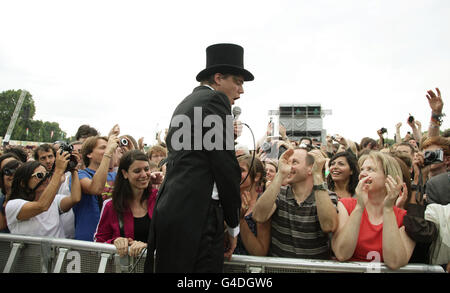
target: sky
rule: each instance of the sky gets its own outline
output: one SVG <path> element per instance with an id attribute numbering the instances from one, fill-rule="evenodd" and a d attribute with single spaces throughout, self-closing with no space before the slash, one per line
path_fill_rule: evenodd
<path id="1" fill-rule="evenodd" d="M 203 1 L 198 0 L 146 1 L 129 0 L 125 1 L 48 1 L 0 0 L 0 91 L 24 89 L 32 94 L 36 108 L 35 120 L 58 122 L 62 130 L 72 137 L 81 124 L 89 124 L 106 136 L 115 123 L 120 125 L 121 133 L 144 138 L 144 143 L 153 144 L 156 131 L 168 128 L 174 108 L 198 85 L 194 77 L 206 67 L 206 46 L 217 43 L 235 43 L 244 47 L 244 67 L 255 75 L 255 80 L 244 84 L 245 93 L 235 103 L 242 108 L 241 120 L 251 127 L 257 139 L 263 135 L 268 121 L 268 111 L 275 109 L 282 103 L 318 103 L 333 113 L 323 118 L 323 126 L 329 134 L 338 134 L 358 142 L 365 136 L 377 138 L 376 130 L 387 127 L 389 139 L 394 137 L 396 123 L 402 122 L 401 135 L 411 130 L 406 122 L 410 112 L 421 123 L 423 132 L 428 129 L 431 111 L 426 98 L 427 90 L 439 88 L 444 99 L 444 112 L 449 114 L 447 98 L 450 94 L 450 1 L 444 0 L 316 0 L 276 1 L 254 0 Z M 244 130 L 242 142 L 251 146 L 251 135 Z M 449 128 L 450 117 L 445 117 L 441 130 Z"/>

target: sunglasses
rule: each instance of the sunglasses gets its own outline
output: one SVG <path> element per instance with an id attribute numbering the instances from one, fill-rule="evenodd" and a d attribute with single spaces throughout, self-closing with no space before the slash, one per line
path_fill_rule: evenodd
<path id="1" fill-rule="evenodd" d="M 35 176 L 36 178 L 41 179 L 46 178 L 49 174 L 49 172 L 37 172 L 31 175 L 32 177 Z"/>
<path id="2" fill-rule="evenodd" d="M 9 176 L 13 176 L 16 171 L 16 169 L 4 169 L 3 171 L 4 175 Z"/>

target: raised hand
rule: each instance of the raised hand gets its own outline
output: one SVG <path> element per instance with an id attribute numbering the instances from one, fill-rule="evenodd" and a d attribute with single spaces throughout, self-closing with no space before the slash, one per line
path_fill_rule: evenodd
<path id="1" fill-rule="evenodd" d="M 383 203 L 385 208 L 391 208 L 395 205 L 396 201 L 400 194 L 402 186 L 402 181 L 401 179 L 398 175 L 396 180 L 390 175 L 387 176 L 385 185 L 387 192 L 387 194 L 385 198 Z"/>
<path id="2" fill-rule="evenodd" d="M 341 145 L 345 147 L 343 148 L 347 148 L 347 142 L 345 138 L 340 135 L 337 134 L 335 137 L 335 140 Z"/>
<path id="3" fill-rule="evenodd" d="M 417 120 L 415 120 L 415 124 L 416 124 L 418 129 L 421 130 L 422 126 L 421 122 Z"/>
<path id="4" fill-rule="evenodd" d="M 289 158 L 293 155 L 294 151 L 293 149 L 289 149 L 283 153 L 278 162 L 278 171 L 282 176 L 284 178 L 288 176 L 291 171 L 291 167 L 288 161 L 289 161 Z"/>
<path id="5" fill-rule="evenodd" d="M 116 134 L 112 134 L 109 138 L 107 144 L 106 150 L 105 153 L 111 155 L 114 153 L 119 145 L 119 139 Z"/>
<path id="6" fill-rule="evenodd" d="M 55 167 L 55 171 L 58 170 L 64 173 L 67 167 L 69 160 L 70 155 L 67 151 L 61 152 L 63 151 L 58 151 L 56 152 Z"/>
<path id="7" fill-rule="evenodd" d="M 140 150 L 144 150 L 144 137 L 140 137 L 142 138 L 139 138 L 138 142 L 138 146 Z"/>
<path id="8" fill-rule="evenodd" d="M 116 123 L 110 131 L 108 137 L 111 137 L 109 136 L 114 135 L 119 136 L 120 132 L 120 126 L 117 124 Z"/>
<path id="9" fill-rule="evenodd" d="M 412 163 L 415 174 L 419 174 L 420 170 L 420 169 L 424 167 L 424 157 L 423 153 L 419 152 L 415 152 L 417 153 L 414 153 L 413 161 Z"/>
<path id="10" fill-rule="evenodd" d="M 249 208 L 250 196 L 250 192 L 248 191 L 243 191 L 241 194 L 241 205 L 240 214 L 240 218 L 243 219 Z"/>
<path id="11" fill-rule="evenodd" d="M 323 181 L 322 171 L 324 166 L 326 162 L 326 159 L 319 150 L 313 150 L 309 152 L 314 158 L 314 163 L 313 167 L 312 172 L 314 176 L 320 176 Z"/>
<path id="12" fill-rule="evenodd" d="M 408 191 L 407 188 L 406 183 L 403 183 L 402 186 L 402 190 L 401 188 L 400 194 L 397 200 L 396 201 L 395 206 L 397 206 L 399 208 L 404 208 L 404 204 L 406 203 Z"/>
<path id="13" fill-rule="evenodd" d="M 369 176 L 363 177 L 365 178 L 360 179 L 358 184 L 355 190 L 355 192 L 357 200 L 357 204 L 363 209 L 364 209 L 366 204 L 367 204 L 368 198 L 368 193 L 369 185 L 373 179 Z"/>
<path id="14" fill-rule="evenodd" d="M 157 185 L 162 184 L 163 180 L 164 180 L 164 176 L 163 172 L 152 172 L 150 176 L 150 177 L 151 184 L 153 184 Z"/>
<path id="15" fill-rule="evenodd" d="M 432 90 L 428 90 L 427 93 L 428 93 L 426 96 L 427 98 L 431 109 L 434 114 L 442 114 L 443 104 L 442 97 L 441 99 L 441 94 L 438 88 L 436 88 L 437 96 Z"/>

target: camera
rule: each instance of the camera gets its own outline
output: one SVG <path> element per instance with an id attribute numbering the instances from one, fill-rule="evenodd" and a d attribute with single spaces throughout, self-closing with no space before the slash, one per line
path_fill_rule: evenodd
<path id="1" fill-rule="evenodd" d="M 268 142 L 264 142 L 261 146 L 261 150 L 266 153 L 270 151 L 272 146 L 272 144 Z"/>
<path id="2" fill-rule="evenodd" d="M 383 134 L 387 132 L 387 129 L 383 127 L 378 131 L 382 132 L 380 133 Z"/>
<path id="3" fill-rule="evenodd" d="M 410 117 L 409 115 L 408 120 L 409 123 L 413 123 L 414 121 L 414 117 L 410 114 L 409 113 Z"/>
<path id="4" fill-rule="evenodd" d="M 121 138 L 119 142 L 121 147 L 126 146 L 128 146 L 128 140 L 125 138 Z"/>
<path id="5" fill-rule="evenodd" d="M 287 146 L 281 145 L 279 148 L 278 155 L 278 159 L 280 159 L 281 155 L 286 151 L 289 149 L 285 147 Z"/>
<path id="6" fill-rule="evenodd" d="M 444 153 L 442 149 L 436 149 L 438 150 L 425 151 L 424 154 L 424 164 L 425 166 L 433 164 L 442 163 L 444 158 Z"/>
<path id="7" fill-rule="evenodd" d="M 61 154 L 65 151 L 66 151 L 70 154 L 69 159 L 66 169 L 64 172 L 69 172 L 75 169 L 76 169 L 77 165 L 78 165 L 78 161 L 77 157 L 72 154 L 73 150 L 73 146 L 68 144 L 64 142 L 61 142 L 60 146 Z"/>
<path id="8" fill-rule="evenodd" d="M 278 157 L 279 153 L 278 146 L 277 148 L 277 143 L 268 142 L 264 142 L 261 146 L 261 150 L 266 154 L 267 158 L 274 159 L 275 159 Z"/>

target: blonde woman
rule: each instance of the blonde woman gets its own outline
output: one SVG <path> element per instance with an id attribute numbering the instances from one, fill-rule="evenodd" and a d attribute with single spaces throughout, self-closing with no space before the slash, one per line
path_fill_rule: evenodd
<path id="1" fill-rule="evenodd" d="M 415 244 L 406 234 L 403 221 L 406 211 L 396 207 L 395 203 L 403 185 L 402 179 L 402 172 L 398 163 L 393 157 L 377 151 L 373 151 L 361 157 L 358 162 L 360 169 L 359 182 L 355 190 L 356 196 L 352 198 L 343 198 L 338 202 L 339 218 L 339 226 L 332 240 L 332 248 L 338 260 L 343 261 L 367 261 L 378 260 L 385 263 L 390 269 L 397 269 L 407 264 L 412 254 Z"/>

